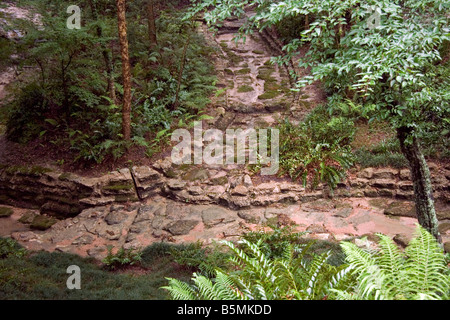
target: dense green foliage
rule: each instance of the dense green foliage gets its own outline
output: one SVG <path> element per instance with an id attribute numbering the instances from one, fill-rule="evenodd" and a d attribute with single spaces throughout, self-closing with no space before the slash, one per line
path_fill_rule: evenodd
<path id="1" fill-rule="evenodd" d="M 116 39 L 117 31 L 114 3 L 96 1 L 96 9 L 103 13 L 95 19 L 88 1 L 80 2 L 83 11 L 82 28 L 71 30 L 66 27 L 66 15 L 61 14 L 71 2 L 41 0 L 28 4 L 41 14 L 42 27 L 28 21 L 16 20 L 17 28 L 27 31 L 25 37 L 13 45 L 14 51 L 20 58 L 20 69 L 24 66 L 33 67 L 34 73 L 26 83 L 15 89 L 14 97 L 7 107 L 7 135 L 9 140 L 27 142 L 37 138 L 54 144 L 60 149 L 70 150 L 74 155 L 72 159 L 99 163 L 109 157 L 119 158 L 130 145 L 122 142 L 121 123 L 121 109 L 118 105 L 122 94 L 120 54 Z M 215 88 L 215 77 L 210 57 L 214 49 L 206 45 L 204 39 L 196 31 L 196 24 L 183 20 L 183 12 L 170 9 L 171 2 L 165 4 L 166 11 L 160 13 L 156 20 L 158 36 L 158 46 L 149 51 L 146 18 L 140 12 L 146 1 L 136 1 L 128 7 L 128 33 L 133 86 L 132 127 L 132 140 L 134 145 L 145 148 L 150 154 L 158 150 L 161 142 L 166 141 L 170 130 L 183 125 L 199 116 L 209 100 L 209 96 Z M 109 95 L 105 55 L 109 55 L 116 94 L 118 101 L 114 102 Z M 181 79 L 179 97 L 175 107 L 175 99 L 183 49 L 188 40 L 189 44 Z"/>
<path id="2" fill-rule="evenodd" d="M 298 125 L 293 125 L 287 119 L 279 125 L 280 135 L 280 174 L 288 174 L 293 180 L 301 180 L 305 186 L 315 187 L 321 182 L 326 182 L 331 188 L 335 188 L 337 184 L 345 177 L 346 170 L 350 168 L 353 163 L 354 159 L 350 145 L 354 135 L 355 130 L 351 122 L 348 118 L 340 117 L 332 117 L 330 120 L 326 115 L 326 111 L 324 107 L 320 107 L 313 110 L 303 122 Z"/>
<path id="3" fill-rule="evenodd" d="M 124 268 L 122 267 L 131 266 L 140 263 L 142 259 L 142 252 L 133 249 L 129 249 L 119 248 L 117 252 L 113 253 L 112 251 L 113 247 L 109 246 L 107 255 L 102 261 L 104 265 L 108 268 L 112 270 L 119 268 Z"/>
<path id="4" fill-rule="evenodd" d="M 308 262 L 304 258 L 312 243 L 299 248 L 291 244 L 286 245 L 280 257 L 269 257 L 263 251 L 263 240 L 261 239 L 255 243 L 242 239 L 239 247 L 230 242 L 223 242 L 233 251 L 233 256 L 230 260 L 235 265 L 235 269 L 229 270 L 216 269 L 216 274 L 213 280 L 194 272 L 192 285 L 169 277 L 169 285 L 163 288 L 169 291 L 173 299 L 188 300 L 207 300 L 308 299 L 358 299 L 362 300 L 383 299 L 415 299 L 448 299 L 450 291 L 450 277 L 448 270 L 447 261 L 442 249 L 430 233 L 418 226 L 417 233 L 403 253 L 388 236 L 380 235 L 379 249 L 375 251 L 368 251 L 348 242 L 341 242 L 348 263 L 335 267 L 327 263 L 330 253 L 315 254 Z"/>
<path id="5" fill-rule="evenodd" d="M 390 238 L 380 234 L 379 252 L 367 252 L 351 243 L 344 242 L 341 244 L 351 268 L 358 278 L 357 285 L 348 293 L 337 289 L 338 299 L 353 299 L 370 300 L 374 299 L 389 300 L 441 300 L 447 300 L 450 296 L 450 278 L 446 259 L 441 248 L 433 236 L 424 229 L 418 225 L 415 238 L 412 239 L 403 253 Z"/>
<path id="6" fill-rule="evenodd" d="M 245 246 L 249 253 L 241 249 L 230 242 L 223 242 L 233 251 L 233 256 L 230 260 L 236 267 L 237 271 L 230 271 L 216 270 L 216 277 L 213 281 L 204 276 L 194 273 L 193 277 L 194 287 L 173 278 L 168 279 L 170 285 L 165 287 L 174 299 L 187 300 L 252 300 L 305 299 L 312 300 L 325 298 L 332 288 L 345 289 L 352 280 L 347 276 L 349 269 L 344 265 L 337 267 L 325 263 L 329 256 L 329 252 L 315 256 L 313 260 L 309 262 L 304 261 L 303 257 L 307 251 L 308 246 L 296 251 L 292 245 L 285 246 L 281 259 L 269 259 L 261 250 L 262 241 L 252 243 L 246 240 L 241 240 L 241 246 Z"/>

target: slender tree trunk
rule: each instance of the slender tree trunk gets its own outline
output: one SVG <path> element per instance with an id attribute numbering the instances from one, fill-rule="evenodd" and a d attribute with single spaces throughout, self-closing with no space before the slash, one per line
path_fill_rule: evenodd
<path id="1" fill-rule="evenodd" d="M 181 86 L 183 72 L 184 70 L 187 52 L 188 47 L 189 47 L 190 40 L 190 36 L 189 34 L 185 44 L 182 55 L 180 68 L 178 77 L 176 94 L 174 106 L 175 108 L 178 106 L 179 98 L 179 94 Z"/>
<path id="2" fill-rule="evenodd" d="M 122 67 L 123 87 L 124 93 L 123 97 L 122 118 L 122 128 L 123 136 L 124 140 L 131 140 L 131 77 L 129 57 L 127 34 L 126 15 L 125 17 L 126 5 L 126 0 L 116 0 L 117 11 L 118 17 L 118 28 L 120 45 L 121 53 Z"/>
<path id="3" fill-rule="evenodd" d="M 150 42 L 150 50 L 152 50 L 158 44 L 157 41 L 157 35 L 155 23 L 154 6 L 153 0 L 148 0 L 147 7 L 147 8 L 148 30 Z"/>
<path id="4" fill-rule="evenodd" d="M 111 99 L 114 104 L 117 104 L 115 90 L 113 71 L 112 55 L 105 45 L 102 44 L 102 53 L 105 63 L 106 70 L 107 74 L 107 86 L 108 86 L 107 90 L 109 94 L 109 98 Z M 96 5 L 95 0 L 89 0 L 89 4 L 91 8 L 92 16 L 94 20 L 98 20 L 98 10 Z M 97 36 L 102 39 L 103 35 L 102 28 L 99 26 L 97 26 Z"/>
<path id="5" fill-rule="evenodd" d="M 410 128 L 402 127 L 397 129 L 397 135 L 399 139 L 402 152 L 408 160 L 410 166 L 414 189 L 414 195 L 416 211 L 419 223 L 423 227 L 427 230 L 437 239 L 439 243 L 442 243 L 441 235 L 438 230 L 438 221 L 436 215 L 434 204 L 433 193 L 429 168 L 421 151 L 417 138 L 413 137 L 412 139 L 412 143 L 407 143 L 407 138 L 411 135 L 412 131 Z"/>

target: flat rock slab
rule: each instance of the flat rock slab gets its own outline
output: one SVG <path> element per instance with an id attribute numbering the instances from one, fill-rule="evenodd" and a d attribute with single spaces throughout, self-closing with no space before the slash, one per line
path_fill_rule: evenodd
<path id="1" fill-rule="evenodd" d="M 202 218 L 203 222 L 206 227 L 212 227 L 219 224 L 232 222 L 236 220 L 237 216 L 236 212 L 224 209 L 224 208 L 216 206 L 212 206 L 202 211 Z"/>
<path id="2" fill-rule="evenodd" d="M 384 214 L 391 216 L 399 216 L 410 217 L 415 218 L 416 216 L 415 206 L 413 202 L 403 201 L 394 201 L 384 210 Z"/>
<path id="3" fill-rule="evenodd" d="M 176 236 L 177 235 L 186 235 L 199 224 L 199 221 L 195 220 L 181 220 L 171 223 L 165 227 L 163 229 L 169 231 L 172 235 Z"/>

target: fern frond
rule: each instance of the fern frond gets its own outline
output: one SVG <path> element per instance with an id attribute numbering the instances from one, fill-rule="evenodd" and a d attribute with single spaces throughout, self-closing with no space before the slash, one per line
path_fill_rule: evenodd
<path id="1" fill-rule="evenodd" d="M 379 243 L 380 251 L 376 258 L 377 264 L 384 272 L 386 276 L 385 281 L 386 281 L 385 285 L 389 293 L 388 295 L 393 297 L 397 295 L 403 296 L 405 293 L 405 288 L 402 280 L 405 278 L 403 267 L 404 263 L 404 258 L 402 253 L 399 248 L 392 239 L 382 234 L 376 234 L 380 239 Z"/>
<path id="2" fill-rule="evenodd" d="M 450 286 L 449 277 L 445 275 L 446 268 L 445 259 L 442 248 L 438 244 L 433 236 L 422 227 L 418 225 L 416 235 L 411 241 L 405 251 L 408 258 L 405 269 L 405 275 L 409 278 L 408 287 L 409 293 L 413 295 L 423 294 L 432 296 L 436 298 L 447 293 Z"/>
<path id="3" fill-rule="evenodd" d="M 162 289 L 168 290 L 170 294 L 173 300 L 197 300 L 200 298 L 199 297 L 193 288 L 188 284 L 177 279 L 171 278 L 165 278 L 169 281 L 169 285 L 167 286 L 162 287 Z"/>
<path id="4" fill-rule="evenodd" d="M 215 291 L 217 292 L 217 296 L 221 297 L 221 300 L 239 300 L 243 298 L 243 297 L 241 293 L 236 287 L 236 286 L 231 278 L 231 277 L 220 271 L 217 271 L 217 274 L 215 280 Z"/>
<path id="5" fill-rule="evenodd" d="M 307 282 L 308 284 L 305 291 L 306 291 L 307 295 L 307 299 L 314 299 L 316 295 L 316 291 L 320 278 L 319 276 L 323 267 L 330 256 L 330 251 L 328 251 L 319 256 L 314 257 L 314 258 L 309 267 L 308 274 L 308 280 Z"/>

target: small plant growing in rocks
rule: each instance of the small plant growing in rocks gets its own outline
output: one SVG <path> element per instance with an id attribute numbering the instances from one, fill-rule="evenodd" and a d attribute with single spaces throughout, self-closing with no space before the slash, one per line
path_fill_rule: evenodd
<path id="1" fill-rule="evenodd" d="M 106 268 L 110 270 L 114 270 L 128 266 L 134 265 L 140 263 L 142 260 L 142 252 L 136 250 L 131 248 L 129 249 L 120 248 L 114 255 L 112 251 L 113 247 L 109 245 L 107 248 L 108 252 L 107 256 L 102 260 Z"/>

